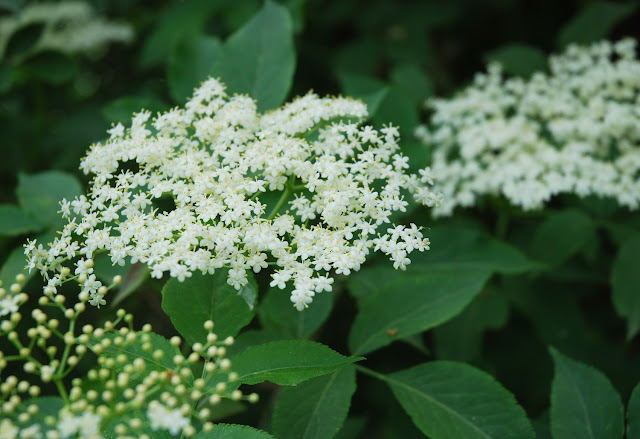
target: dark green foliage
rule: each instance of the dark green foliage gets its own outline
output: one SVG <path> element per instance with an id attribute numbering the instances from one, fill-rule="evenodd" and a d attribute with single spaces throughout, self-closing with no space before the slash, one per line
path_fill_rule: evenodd
<path id="1" fill-rule="evenodd" d="M 516 402 L 512 394 L 507 391 L 489 375 L 468 365 L 450 362 L 431 362 L 389 375 L 385 379 L 392 389 L 395 396 L 410 415 L 417 426 L 427 435 L 435 439 L 456 437 L 475 438 L 534 438 L 534 433 L 524 411 Z"/>
<path id="2" fill-rule="evenodd" d="M 282 439 L 291 438 L 301 438 L 308 439 L 333 437 L 342 426 L 348 413 L 352 395 L 356 388 L 356 373 L 352 365 L 331 374 L 309 380 L 297 386 L 285 388 L 278 397 L 273 416 L 273 427 L 275 436 Z"/>
<path id="3" fill-rule="evenodd" d="M 492 200 L 481 200 L 477 208 L 460 210 L 457 221 L 434 220 L 427 209 L 417 208 L 392 221 L 417 223 L 431 242 L 431 251 L 412 255 L 407 271 L 395 271 L 385 256 L 371 257 L 358 273 L 336 277 L 333 293 L 317 293 L 310 308 L 298 313 L 289 300 L 290 290 L 268 288 L 270 268 L 259 273 L 239 292 L 227 284 L 227 268 L 179 280 L 154 280 L 140 263 L 113 267 L 107 254 L 96 257 L 95 273 L 107 284 L 116 274 L 126 278 L 120 290 L 107 296 L 110 305 L 122 302 L 140 326 L 153 317 L 165 326 L 153 328 L 161 334 L 181 335 L 190 345 L 206 340 L 205 320 L 213 319 L 219 340 L 235 336 L 235 344 L 225 347 L 244 393 L 259 392 L 263 403 L 249 407 L 241 401 L 218 406 L 211 417 L 225 423 L 193 437 L 199 439 L 374 438 L 573 438 L 640 439 L 640 358 L 637 335 L 640 330 L 640 216 L 607 199 L 556 197 L 545 211 L 523 212 Z M 58 212 L 60 199 L 78 197 L 87 178 L 78 169 L 78 161 L 91 143 L 103 141 L 112 122 L 128 125 L 132 114 L 146 108 L 153 114 L 183 103 L 208 76 L 220 77 L 230 94 L 246 94 L 258 100 L 258 111 L 266 112 L 311 89 L 318 93 L 357 97 L 368 105 L 368 124 L 399 126 L 402 148 L 414 172 L 429 164 L 431 151 L 415 140 L 414 129 L 431 116 L 423 109 L 426 98 L 455 95 L 487 61 L 501 62 L 506 76 L 529 76 L 547 68 L 547 55 L 558 47 L 629 35 L 638 37 L 638 8 L 636 2 L 527 2 L 515 0 L 405 1 L 363 1 L 271 0 L 93 1 L 104 15 L 133 24 L 137 39 L 129 46 L 113 46 L 86 57 L 51 51 L 33 52 L 43 28 L 27 25 L 10 36 L 0 63 L 0 125 L 2 132 L 0 171 L 0 278 L 6 288 L 25 267 L 23 245 L 27 236 L 49 243 L 64 222 Z M 56 412 L 63 401 L 45 395 L 34 400 L 43 415 Z M 153 335 L 152 345 L 170 359 L 177 351 L 164 337 Z M 25 1 L 0 1 L 2 11 L 17 12 Z M 150 356 L 135 344 L 124 353 L 129 357 Z M 153 367 L 160 371 L 171 367 L 170 360 L 160 360 Z M 273 191 L 262 198 L 274 204 L 282 192 Z M 41 288 L 34 280 L 27 292 L 37 298 Z M 167 437 L 149 430 L 151 437 Z"/>
<path id="4" fill-rule="evenodd" d="M 250 322 L 254 315 L 253 307 L 257 290 L 255 283 L 251 282 L 239 291 L 227 284 L 228 269 L 219 269 L 212 275 L 195 274 L 181 282 L 176 279 L 172 279 L 166 283 L 162 291 L 163 298 L 162 306 L 176 328 L 191 346 L 196 342 L 202 343 L 206 340 L 207 332 L 202 325 L 207 320 L 213 320 L 215 324 L 215 331 L 218 336 L 223 338 L 236 335 L 244 326 Z"/>
<path id="5" fill-rule="evenodd" d="M 551 406 L 550 417 L 551 431 L 554 439 L 566 439 L 579 437 L 586 438 L 598 438 L 607 439 L 622 438 L 624 429 L 623 420 L 624 419 L 622 402 L 619 395 L 605 376 L 597 370 L 566 357 L 552 347 L 551 352 L 555 366 L 555 373 L 551 393 Z"/>

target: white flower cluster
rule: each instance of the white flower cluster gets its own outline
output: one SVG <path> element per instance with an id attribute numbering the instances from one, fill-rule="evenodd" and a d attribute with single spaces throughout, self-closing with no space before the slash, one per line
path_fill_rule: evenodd
<path id="1" fill-rule="evenodd" d="M 472 85 L 450 100 L 436 99 L 426 103 L 433 112 L 431 127 L 421 126 L 416 133 L 434 151 L 431 169 L 445 200 L 433 211 L 434 215 L 450 215 L 456 206 L 473 206 L 479 197 L 485 195 L 501 196 L 525 210 L 541 208 L 555 194 L 570 193 L 583 197 L 590 195 L 613 198 L 622 206 L 637 210 L 640 204 L 640 66 L 635 54 L 636 41 L 626 39 L 615 43 L 601 42 L 588 47 L 570 46 L 564 53 L 549 59 L 550 74 L 536 73 L 528 80 L 517 78 L 504 79 L 499 65 L 491 65 L 486 74 L 477 74 Z"/>
<path id="2" fill-rule="evenodd" d="M 185 417 L 179 408 L 170 409 L 161 403 L 154 400 L 149 405 L 147 412 L 147 417 L 151 424 L 151 429 L 156 430 L 161 429 L 168 430 L 170 434 L 175 435 L 179 434 L 184 429 L 190 425 L 189 419 Z"/>
<path id="3" fill-rule="evenodd" d="M 293 283 L 292 302 L 302 311 L 317 292 L 332 290 L 331 270 L 343 275 L 358 270 L 372 247 L 389 255 L 395 266 L 404 269 L 413 250 L 426 251 L 430 243 L 416 226 L 386 226 L 386 234 L 376 235 L 380 227 L 390 223 L 391 214 L 406 209 L 404 194 L 412 194 L 417 201 L 432 206 L 438 198 L 424 182 L 430 179 L 405 173 L 408 159 L 399 153 L 397 128 L 389 126 L 378 130 L 356 123 L 367 115 L 364 103 L 345 98 L 321 98 L 311 93 L 264 115 L 257 113 L 255 101 L 246 96 L 227 96 L 220 81 L 208 79 L 184 106 L 159 115 L 151 121 L 148 111 L 135 115 L 130 128 L 114 126 L 106 143 L 93 145 L 80 167 L 85 173 L 94 175 L 89 196 L 62 203 L 62 213 L 70 221 L 48 250 L 32 241 L 26 249 L 30 268 L 38 268 L 49 280 L 50 290 L 66 280 L 77 279 L 98 305 L 104 303 L 100 285 L 87 262 L 97 252 L 108 251 L 113 264 L 142 262 L 150 267 L 152 277 L 161 278 L 165 272 L 181 281 L 196 271 L 211 273 L 222 267 L 230 267 L 228 283 L 239 290 L 248 283 L 248 274 L 275 265 L 271 285 L 284 289 L 287 283 Z M 63 267 L 64 261 L 76 260 L 75 268 Z"/>
<path id="4" fill-rule="evenodd" d="M 50 49 L 70 53 L 83 53 L 106 45 L 115 42 L 130 42 L 133 38 L 133 30 L 131 25 L 111 22 L 96 16 L 88 3 L 80 1 L 64 1 L 57 3 L 38 3 L 27 5 L 18 14 L 0 18 L 0 59 L 2 59 L 7 45 L 12 35 L 19 30 L 33 24 L 40 24 L 44 26 L 33 51 L 38 51 Z"/>
<path id="5" fill-rule="evenodd" d="M 64 410 L 60 415 L 61 417 L 56 431 L 51 429 L 47 431 L 48 435 L 46 436 L 40 424 L 35 423 L 27 427 L 23 427 L 7 418 L 3 419 L 0 423 L 0 439 L 40 439 L 54 437 L 62 439 L 75 438 L 77 437 L 85 439 L 105 439 L 99 432 L 99 427 L 102 420 L 99 415 L 87 412 L 82 415 L 75 416 Z"/>

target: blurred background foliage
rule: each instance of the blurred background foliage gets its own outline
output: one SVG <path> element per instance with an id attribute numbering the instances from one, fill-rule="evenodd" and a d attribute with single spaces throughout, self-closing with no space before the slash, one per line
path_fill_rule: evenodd
<path id="1" fill-rule="evenodd" d="M 412 130 L 418 121 L 423 100 L 430 95 L 448 95 L 468 82 L 476 71 L 482 70 L 486 61 L 496 59 L 506 62 L 508 72 L 522 74 L 544 66 L 544 55 L 563 46 L 569 41 L 590 42 L 603 37 L 637 36 L 640 11 L 633 2 L 485 0 L 423 1 L 351 1 L 290 0 L 282 2 L 290 11 L 294 21 L 295 41 L 298 60 L 291 95 L 305 94 L 310 88 L 321 94 L 349 94 L 371 99 L 374 93 L 378 109 L 373 118 L 400 124 L 406 142 L 412 142 Z M 90 54 L 43 60 L 36 66 L 15 66 L 5 56 L 0 68 L 0 117 L 3 155 L 0 178 L 2 203 L 11 201 L 19 172 L 31 172 L 54 168 L 75 172 L 80 158 L 91 143 L 102 138 L 111 122 L 128 120 L 132 112 L 142 107 L 152 110 L 159 110 L 183 103 L 189 91 L 172 92 L 170 85 L 172 69 L 180 68 L 188 54 L 207 48 L 226 38 L 260 9 L 261 1 L 202 0 L 172 1 L 93 0 L 88 2 L 98 15 L 117 22 L 130 23 L 136 36 L 130 44 L 116 43 Z M 5 0 L 0 3 L 0 10 L 6 17 L 35 2 Z M 202 66 L 182 66 L 205 72 L 207 60 L 197 57 Z M 16 37 L 25 47 L 31 34 Z"/>
<path id="2" fill-rule="evenodd" d="M 37 26 L 24 27 L 10 36 L 0 66 L 0 204 L 0 262 L 4 263 L 0 277 L 7 279 L 23 263 L 20 248 L 27 234 L 49 236 L 59 225 L 56 200 L 81 193 L 85 179 L 77 167 L 88 146 L 106 137 L 106 130 L 115 122 L 127 123 L 132 113 L 142 108 L 158 111 L 183 104 L 190 93 L 213 68 L 222 43 L 263 6 L 261 0 L 89 0 L 96 16 L 131 25 L 134 36 L 128 43 L 117 42 L 83 54 L 52 53 L 40 58 L 32 49 L 42 30 Z M 346 0 L 342 1 L 282 0 L 292 16 L 297 60 L 289 99 L 312 89 L 320 94 L 344 94 L 361 98 L 370 106 L 370 120 L 379 125 L 390 122 L 401 127 L 403 147 L 417 168 L 428 164 L 429 154 L 413 137 L 413 129 L 428 118 L 422 105 L 429 96 L 449 96 L 464 86 L 490 61 L 501 61 L 507 73 L 526 76 L 545 67 L 547 55 L 573 42 L 586 43 L 605 38 L 640 37 L 640 7 L 636 1 L 466 0 L 439 1 L 417 0 Z M 494 277 L 464 312 L 432 331 L 383 348 L 366 356 L 382 373 L 429 359 L 465 361 L 489 371 L 514 394 L 533 419 L 538 419 L 538 437 L 547 437 L 546 420 L 553 367 L 545 346 L 550 345 L 605 372 L 626 402 L 640 371 L 639 343 L 611 306 L 610 296 L 597 293 L 606 289 L 616 248 L 638 227 L 637 219 L 620 221 L 612 218 L 610 205 L 588 201 L 581 204 L 582 211 L 526 218 L 510 229 L 509 241 L 526 250 L 526 254 L 555 268 L 534 279 L 529 274 Z M 383 437 L 422 437 L 384 386 L 362 376 L 349 419 L 338 438 L 353 437 L 365 427 Z M 356 310 L 356 300 L 340 294 L 328 323 L 317 338 L 338 350 L 347 351 L 344 338 Z M 456 220 L 469 230 L 485 228 L 496 219 L 482 207 Z M 0 19 L 13 16 L 34 2 L 0 0 Z M 161 311 L 157 301 L 132 297 L 126 302 L 132 312 Z M 256 424 L 258 405 L 233 421 Z M 425 211 L 415 211 L 416 222 L 426 225 Z M 549 251 L 544 243 L 558 244 Z"/>

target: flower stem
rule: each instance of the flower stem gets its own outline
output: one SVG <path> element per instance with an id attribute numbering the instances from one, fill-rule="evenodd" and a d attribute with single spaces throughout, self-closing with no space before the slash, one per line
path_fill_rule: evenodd
<path id="1" fill-rule="evenodd" d="M 291 175 L 287 183 L 281 196 L 276 205 L 268 215 L 267 220 L 272 220 L 278 213 L 282 207 L 288 200 L 290 196 L 294 191 L 293 186 L 295 180 L 295 176 Z"/>
<path id="2" fill-rule="evenodd" d="M 56 378 L 58 379 L 53 379 L 61 398 L 63 401 L 65 406 L 69 406 L 69 400 L 67 392 L 62 381 L 62 378 Z"/>

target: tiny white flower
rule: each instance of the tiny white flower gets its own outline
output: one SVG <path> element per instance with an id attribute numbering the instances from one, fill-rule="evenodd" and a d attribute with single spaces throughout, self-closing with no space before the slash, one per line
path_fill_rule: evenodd
<path id="1" fill-rule="evenodd" d="M 182 415 L 179 409 L 170 409 L 157 401 L 153 400 L 149 404 L 147 412 L 147 417 L 150 422 L 152 430 L 168 430 L 170 434 L 175 435 L 179 434 L 184 428 L 190 425 L 189 419 Z"/>
<path id="2" fill-rule="evenodd" d="M 44 437 L 41 431 L 41 429 L 39 424 L 35 424 L 25 428 L 21 428 L 19 438 L 22 439 L 40 439 Z"/>
<path id="3" fill-rule="evenodd" d="M 1 299 L 0 300 L 0 317 L 3 317 L 7 315 L 11 315 L 18 311 L 20 303 L 19 295 L 8 295 Z"/>
<path id="4" fill-rule="evenodd" d="M 3 419 L 0 423 L 0 439 L 14 439 L 18 436 L 19 428 L 8 419 Z"/>

